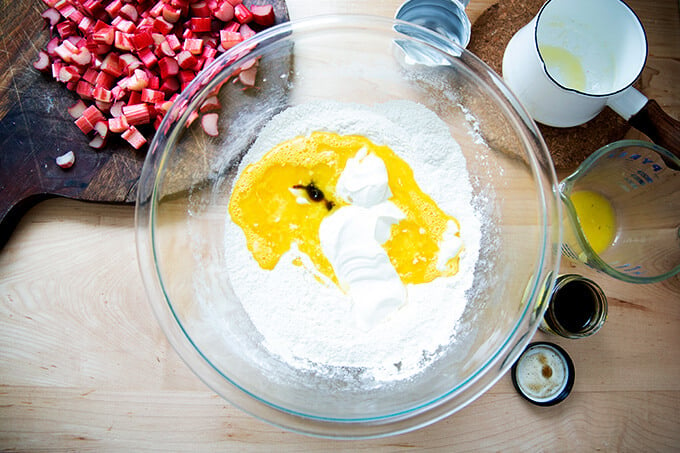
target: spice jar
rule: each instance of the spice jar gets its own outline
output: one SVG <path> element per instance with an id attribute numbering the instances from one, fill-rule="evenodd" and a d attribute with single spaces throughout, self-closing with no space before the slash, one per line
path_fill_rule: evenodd
<path id="1" fill-rule="evenodd" d="M 607 315 L 607 299 L 600 287 L 591 280 L 577 274 L 565 274 L 558 277 L 554 288 L 551 294 L 547 310 L 539 327 L 544 332 L 572 339 L 587 337 L 597 332 L 605 322 Z"/>

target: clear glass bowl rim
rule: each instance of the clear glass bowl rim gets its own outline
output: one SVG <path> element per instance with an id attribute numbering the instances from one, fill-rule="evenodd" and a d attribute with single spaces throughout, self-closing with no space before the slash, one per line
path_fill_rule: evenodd
<path id="1" fill-rule="evenodd" d="M 495 72 L 474 55 L 446 38 L 418 25 L 378 16 L 334 14 L 295 20 L 277 25 L 230 49 L 202 71 L 180 95 L 164 119 L 149 147 L 139 184 L 135 215 L 138 262 L 150 304 L 157 319 L 168 340 L 183 361 L 210 388 L 236 407 L 270 424 L 295 432 L 320 437 L 342 439 L 375 438 L 407 432 L 429 425 L 461 409 L 476 399 L 493 385 L 507 372 L 531 339 L 547 306 L 540 299 L 552 289 L 558 271 L 561 230 L 559 223 L 551 228 L 544 222 L 542 235 L 543 245 L 528 303 L 513 330 L 501 347 L 477 372 L 457 387 L 427 403 L 410 410 L 373 418 L 331 419 L 308 416 L 274 406 L 228 381 L 195 346 L 172 309 L 172 303 L 164 289 L 156 257 L 154 232 L 157 191 L 166 158 L 166 144 L 174 129 L 173 123 L 184 124 L 191 109 L 182 110 L 178 105 L 191 106 L 191 99 L 209 84 L 205 77 L 219 68 L 222 74 L 248 58 L 249 52 L 288 36 L 293 32 L 311 32 L 335 27 L 354 28 L 361 30 L 387 29 L 403 38 L 416 41 L 453 57 L 452 52 L 469 59 L 488 81 L 483 81 L 478 73 L 473 73 L 513 115 L 526 134 L 530 134 L 537 143 L 537 154 L 528 153 L 535 179 L 540 180 L 537 174 L 544 174 L 552 187 L 542 187 L 541 198 L 544 220 L 549 216 L 546 195 L 553 201 L 554 215 L 561 216 L 555 169 L 539 130 L 529 115 Z M 490 373 L 494 365 L 500 365 L 496 374 Z M 418 37 L 403 33 L 409 30 L 416 32 Z M 530 317 L 528 329 L 520 330 Z M 222 382 L 217 382 L 214 373 L 221 375 Z"/>

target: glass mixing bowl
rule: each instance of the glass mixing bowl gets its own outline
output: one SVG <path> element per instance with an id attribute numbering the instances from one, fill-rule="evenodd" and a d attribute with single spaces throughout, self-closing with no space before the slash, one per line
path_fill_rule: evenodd
<path id="1" fill-rule="evenodd" d="M 192 82 L 171 107 L 150 147 L 139 183 L 136 213 L 138 258 L 150 302 L 164 332 L 183 360 L 210 388 L 236 406 L 261 419 L 293 431 L 336 438 L 366 438 L 399 433 L 425 426 L 464 407 L 488 389 L 508 370 L 534 334 L 545 309 L 543 294 L 553 286 L 560 255 L 560 212 L 554 168 L 538 129 L 497 75 L 472 54 L 420 26 L 376 17 L 328 16 L 281 24 L 226 52 Z M 405 99 L 427 107 L 447 125 L 453 138 L 461 145 L 472 187 L 472 204 L 481 221 L 480 250 L 466 304 L 455 332 L 426 368 L 404 379 L 361 380 L 362 369 L 330 369 L 317 373 L 299 369 L 271 353 L 234 292 L 237 282 L 228 270 L 232 256 L 226 252 L 228 204 L 240 161 L 272 117 L 289 107 L 321 100 L 370 105 Z M 218 136 L 209 136 L 202 130 L 200 106 L 216 92 L 220 102 Z M 258 61 L 254 88 L 233 80 L 241 70 Z M 281 324 L 296 323 L 295 312 Z M 277 300 L 262 300 L 261 304 L 276 304 Z"/>

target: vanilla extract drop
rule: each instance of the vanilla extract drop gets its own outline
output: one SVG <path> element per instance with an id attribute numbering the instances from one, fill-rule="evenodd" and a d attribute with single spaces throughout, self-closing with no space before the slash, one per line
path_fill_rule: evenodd
<path id="1" fill-rule="evenodd" d="M 315 186 L 313 182 L 309 184 L 305 185 L 301 184 L 297 184 L 292 187 L 295 189 L 300 189 L 305 190 L 308 196 L 312 201 L 317 202 L 325 201 L 326 208 L 330 211 L 335 206 L 334 202 L 325 199 L 325 196 L 322 190 Z"/>

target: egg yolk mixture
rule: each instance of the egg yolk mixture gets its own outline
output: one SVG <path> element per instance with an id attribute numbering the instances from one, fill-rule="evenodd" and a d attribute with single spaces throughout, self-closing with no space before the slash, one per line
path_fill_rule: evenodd
<path id="1" fill-rule="evenodd" d="M 347 203 L 339 197 L 336 191 L 336 184 L 348 160 L 363 148 L 379 157 L 384 162 L 388 175 L 388 183 L 392 196 L 389 200 L 405 213 L 405 218 L 392 226 L 390 238 L 383 244 L 391 262 L 404 284 L 427 283 L 441 276 L 450 276 L 458 273 L 459 255 L 449 260 L 444 268 L 437 266 L 439 245 L 450 221 L 459 227 L 458 221 L 441 210 L 433 200 L 418 187 L 409 165 L 388 147 L 375 144 L 365 137 L 356 135 L 342 135 L 326 132 L 315 132 L 308 136 L 300 136 L 279 144 L 269 151 L 258 161 L 247 166 L 236 181 L 229 203 L 229 212 L 232 219 L 244 232 L 249 250 L 262 269 L 272 270 L 293 244 L 309 257 L 318 271 L 338 284 L 332 265 L 322 251 L 319 236 L 319 227 L 324 218 Z M 293 264 L 302 265 L 299 259 Z"/>
<path id="2" fill-rule="evenodd" d="M 570 197 L 572 203 L 585 237 L 595 253 L 599 254 L 605 251 L 613 242 L 616 236 L 617 226 L 616 218 L 613 206 L 605 197 L 598 193 L 586 190 L 573 192 Z"/>

